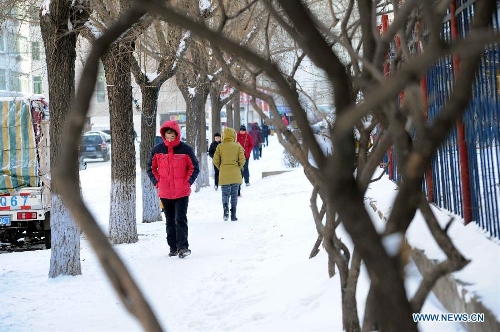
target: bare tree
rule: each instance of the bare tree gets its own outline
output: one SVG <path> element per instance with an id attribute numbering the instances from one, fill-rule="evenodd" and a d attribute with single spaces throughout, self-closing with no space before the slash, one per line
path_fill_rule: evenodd
<path id="1" fill-rule="evenodd" d="M 111 181 L 109 227 L 109 237 L 114 244 L 124 243 L 133 243 L 138 241 L 136 218 L 136 155 L 134 142 L 132 93 L 131 80 L 131 64 L 135 47 L 135 40 L 151 24 L 152 18 L 146 15 L 143 19 L 118 40 L 113 43 L 102 56 L 107 86 L 110 116 L 110 125 L 112 140 L 111 169 Z M 121 12 L 130 8 L 132 1 L 128 0 L 114 1 L 94 2 L 94 14 L 91 18 L 92 27 L 86 30 L 85 37 L 92 43 L 96 37 L 94 33 L 96 29 L 102 32 L 118 18 Z"/>
<path id="2" fill-rule="evenodd" d="M 226 123 L 227 127 L 235 128 L 234 124 L 233 123 L 233 101 L 235 97 L 238 97 L 239 99 L 239 91 L 235 91 L 235 95 L 231 99 L 226 105 L 226 115 L 227 119 Z"/>
<path id="3" fill-rule="evenodd" d="M 373 309 L 381 330 L 417 330 L 411 316 L 413 309 L 407 299 L 400 270 L 401 262 L 398 255 L 394 255 L 384 247 L 385 237 L 398 237 L 403 244 L 404 234 L 416 211 L 421 193 L 420 188 L 423 172 L 434 152 L 455 120 L 465 110 L 464 96 L 469 97 L 477 61 L 484 46 L 496 37 L 490 35 L 479 43 L 475 37 L 462 42 L 446 42 L 450 47 L 437 47 L 414 59 L 407 59 L 406 65 L 396 72 L 393 79 L 381 79 L 383 55 L 388 51 L 387 44 L 401 28 L 412 21 L 411 13 L 419 8 L 417 2 L 405 2 L 397 12 L 391 28 L 383 37 L 375 39 L 377 27 L 373 14 L 378 10 L 372 3 L 356 2 L 360 25 L 347 26 L 349 19 L 345 20 L 344 33 L 351 33 L 350 37 L 339 39 L 323 26 L 302 3 L 281 0 L 278 7 L 269 1 L 263 1 L 273 16 L 314 63 L 324 71 L 332 86 L 337 117 L 330 129 L 330 136 L 334 148 L 331 156 L 324 155 L 315 139 L 296 90 L 277 65 L 216 32 L 211 31 L 166 7 L 159 12 L 168 21 L 189 29 L 235 56 L 239 57 L 260 68 L 272 79 L 292 110 L 300 130 L 303 144 L 313 157 L 317 166 L 317 171 L 305 167 L 306 173 L 315 184 L 320 183 L 320 191 L 331 217 L 326 220 L 326 226 L 334 228 L 332 216 L 337 214 L 354 241 L 357 252 L 365 263 L 372 281 L 373 295 L 378 305 Z M 374 171 L 374 163 L 368 160 L 359 177 L 355 176 L 356 153 L 353 129 L 370 111 L 383 128 L 387 130 L 400 153 L 404 179 L 395 206 L 388 222 L 387 231 L 381 235 L 376 231 L 363 203 L 363 197 L 368 181 L 358 182 Z M 425 129 L 416 146 L 406 144 L 408 135 L 404 127 L 406 121 L 401 121 L 393 114 L 413 114 L 413 111 L 399 109 L 392 97 L 402 89 L 411 89 L 411 76 L 422 75 L 435 59 L 459 50 L 463 44 L 476 46 L 463 53 L 462 77 L 455 85 L 455 92 L 464 94 L 460 97 L 456 93 L 442 111 L 442 119 L 433 124 L 429 132 Z M 274 125 L 286 139 L 285 145 L 304 165 L 304 152 L 296 140 L 278 121 L 274 121 Z M 477 3 L 475 26 L 488 26 L 494 6 L 493 1 Z M 342 41 L 352 61 L 350 65 L 343 64 L 341 57 L 332 49 L 332 43 Z M 356 51 L 360 49 L 348 43 L 352 34 L 349 29 L 359 30 L 359 41 L 363 46 L 363 58 Z M 355 322 L 345 327 L 351 330 L 359 330 L 359 326 Z M 345 12 L 348 16 L 355 8 L 352 1 Z M 242 89 L 252 93 L 252 87 L 241 83 Z M 441 22 L 442 18 L 433 16 L 429 23 Z M 275 117 L 277 113 L 272 98 L 267 98 L 273 108 Z M 438 31 L 434 31 L 433 37 L 442 43 Z M 357 95 L 363 92 L 364 100 L 360 104 Z M 253 95 L 266 99 L 254 89 Z M 335 238 L 328 239 L 335 247 Z M 408 205 L 408 197 L 414 197 Z M 443 10 L 435 12 L 444 14 Z"/>
<path id="4" fill-rule="evenodd" d="M 76 42 L 81 27 L 86 23 L 91 12 L 90 1 L 82 1 L 74 5 L 66 0 L 50 1 L 49 7 L 40 9 L 40 23 L 45 49 L 48 72 L 50 107 L 50 138 L 51 142 L 50 155 L 51 173 L 61 160 L 61 151 L 63 144 L 62 135 L 64 122 L 70 109 L 70 105 L 75 93 L 75 76 Z M 59 275 L 81 275 L 80 252 L 80 231 L 73 221 L 61 197 L 58 183 L 51 182 L 51 230 L 52 234 L 51 257 L 49 276 L 53 278 Z M 71 174 L 78 179 L 78 169 Z M 77 157 L 68 161 L 77 164 Z"/>
<path id="5" fill-rule="evenodd" d="M 211 47 L 203 39 L 195 39 L 188 49 L 186 55 L 187 61 L 182 63 L 179 72 L 176 77 L 177 84 L 187 104 L 187 139 L 195 148 L 200 164 L 200 174 L 196 182 L 196 192 L 201 187 L 205 187 L 209 185 L 206 157 L 206 134 L 205 130 L 206 122 L 204 112 L 207 95 L 211 94 L 212 116 L 212 128 L 218 132 L 220 125 L 220 111 L 223 105 L 229 101 L 237 92 L 233 90 L 227 97 L 220 98 L 221 89 L 226 85 L 224 76 L 220 70 L 220 66 L 231 67 L 236 62 L 229 58 L 215 58 Z M 255 35 L 254 30 L 249 22 L 256 24 L 256 20 L 250 22 L 247 8 L 244 1 L 238 1 L 228 2 L 228 6 L 234 9 L 235 13 L 229 12 L 219 2 L 219 6 L 213 5 L 208 8 L 199 8 L 199 1 L 189 1 L 184 5 L 189 15 L 195 21 L 203 22 L 209 28 L 213 28 L 227 36 L 238 36 L 245 43 L 249 43 Z M 244 18 L 248 23 L 242 28 L 240 23 Z"/>
<path id="6" fill-rule="evenodd" d="M 212 133 L 215 134 L 216 132 L 220 133 L 222 127 L 221 120 L 221 113 L 222 107 L 228 103 L 231 99 L 234 93 L 235 92 L 226 91 L 227 86 L 222 80 L 217 80 L 211 83 L 210 89 L 211 111 L 211 123 Z"/>
<path id="7" fill-rule="evenodd" d="M 33 25 L 40 24 L 41 33 L 45 48 L 49 87 L 48 96 L 50 100 L 50 134 L 51 142 L 50 157 L 51 171 L 60 157 L 60 148 L 62 144 L 62 133 L 63 125 L 69 110 L 70 103 L 74 95 L 75 83 L 76 40 L 90 13 L 89 1 L 83 1 L 74 5 L 65 1 L 53 1 L 42 8 L 28 1 L 15 1 L 7 0 L 0 3 L 0 22 L 7 20 L 15 20 Z M 80 231 L 74 223 L 58 192 L 54 183 L 49 183 L 52 192 L 51 199 L 51 211 L 45 218 L 51 222 L 51 257 L 49 273 L 49 277 L 54 278 L 60 275 L 81 275 L 80 252 Z M 78 170 L 74 175 L 78 177 Z"/>
<path id="8" fill-rule="evenodd" d="M 234 128 L 238 129 L 240 126 L 241 119 L 240 118 L 240 90 L 237 90 L 235 96 L 233 97 L 232 104 L 232 120 Z M 228 118 L 229 120 L 229 115 Z"/>
<path id="9" fill-rule="evenodd" d="M 195 39 L 185 53 L 190 62 L 183 62 L 179 64 L 179 70 L 176 76 L 177 85 L 183 96 L 186 103 L 186 133 L 187 143 L 194 147 L 195 153 L 197 158 L 200 162 L 200 173 L 196 181 L 196 192 L 202 188 L 209 186 L 209 175 L 206 152 L 207 148 L 205 126 L 206 128 L 205 105 L 210 89 L 211 80 L 208 77 L 208 61 L 205 50 L 204 41 Z"/>
<path id="10" fill-rule="evenodd" d="M 163 331 L 153 312 L 123 263 L 98 225 L 90 212 L 86 207 L 79 193 L 79 187 L 78 178 L 74 175 L 77 170 L 77 164 L 69 161 L 77 159 L 77 150 L 82 130 L 85 124 L 85 117 L 88 111 L 91 97 L 96 84 L 99 60 L 110 46 L 117 40 L 134 24 L 143 19 L 146 12 L 136 6 L 127 11 L 108 29 L 94 43 L 83 71 L 77 93 L 72 106 L 72 115 L 67 122 L 64 134 L 67 144 L 63 146 L 61 162 L 54 171 L 54 182 L 65 185 L 59 186 L 61 195 L 76 221 L 84 233 L 88 235 L 90 243 L 95 249 L 100 261 L 112 284 L 127 310 L 138 319 L 146 331 Z"/>
<path id="11" fill-rule="evenodd" d="M 136 82 L 140 87 L 142 95 L 141 126 L 140 162 L 141 172 L 142 202 L 142 222 L 151 222 L 161 220 L 161 210 L 160 212 L 157 190 L 152 184 L 146 172 L 147 162 L 155 141 L 157 108 L 160 89 L 164 82 L 171 78 L 175 73 L 178 67 L 177 66 L 176 58 L 183 55 L 185 51 L 185 44 L 189 35 L 182 37 L 180 29 L 174 26 L 168 26 L 159 21 L 155 21 L 152 26 L 151 35 L 155 37 L 147 39 L 146 32 L 139 42 L 141 49 L 136 51 L 136 57 L 132 58 L 131 68 Z M 153 66 L 147 62 L 148 54 L 152 61 L 157 63 L 155 74 L 148 72 Z M 158 48 L 161 52 L 153 52 Z"/>
<path id="12" fill-rule="evenodd" d="M 360 326 L 352 298 L 361 259 L 365 264 L 373 285 L 367 300 L 373 299 L 377 306 L 369 308 L 372 322 L 382 331 L 417 331 L 411 313 L 418 311 L 435 281 L 440 276 L 468 263 L 457 251 L 443 229 L 437 225 L 421 192 L 421 183 L 426 169 L 435 151 L 457 119 L 464 111 L 470 98 L 476 67 L 485 46 L 500 39 L 489 27 L 496 1 L 476 2 L 474 24 L 468 36 L 458 41 L 442 40 L 439 31 L 445 11 L 442 3 L 410 1 L 400 4 L 391 3 L 395 10 L 392 24 L 383 36 L 378 38 L 375 17 L 387 8 L 377 8 L 373 2 L 349 2 L 343 15 L 349 18 L 355 9 L 359 14 L 359 21 L 353 25 L 346 18 L 339 33 L 334 33 L 324 26 L 302 2 L 282 0 L 262 2 L 272 16 L 316 65 L 324 71 L 332 87 L 336 111 L 335 118 L 329 128 L 329 136 L 334 147 L 332 155 L 324 154 L 317 142 L 310 126 L 293 79 L 268 56 L 269 52 L 248 48 L 199 22 L 182 14 L 158 0 L 143 0 L 135 3 L 140 8 L 153 11 L 165 20 L 192 32 L 211 43 L 214 54 L 222 60 L 227 54 L 241 59 L 250 66 L 249 75 L 255 76 L 260 68 L 273 83 L 276 89 L 287 102 L 295 117 L 300 131 L 300 141 L 281 123 L 274 99 L 258 90 L 254 82 L 239 82 L 226 70 L 228 80 L 243 91 L 268 102 L 274 115 L 273 122 L 282 145 L 303 164 L 305 174 L 314 186 L 324 205 L 320 210 L 312 209 L 316 225 L 331 260 L 342 273 L 344 328 L 349 331 L 360 331 Z M 429 275 L 424 275 L 424 280 L 413 300 L 407 299 L 401 272 L 404 261 L 400 255 L 404 248 L 404 235 L 418 208 L 422 211 L 435 237 L 449 258 Z M 409 98 L 419 98 L 415 83 L 438 58 L 459 52 L 462 62 L 459 76 L 454 84 L 452 94 L 435 121 L 425 125 L 417 115 L 421 110 L 416 102 L 399 105 L 394 102 L 394 96 L 404 89 Z M 364 194 L 376 167 L 388 144 L 394 144 L 400 157 L 398 161 L 403 180 L 385 231 L 381 235 L 377 232 L 364 204 Z M 76 165 L 69 164 L 58 167 L 57 180 L 69 184 L 61 189 L 62 195 L 84 231 L 90 233 L 91 242 L 102 250 L 96 250 L 104 263 L 108 257 L 113 264 L 105 265 L 107 272 L 114 276 L 112 266 L 121 272 L 125 272 L 109 246 L 98 246 L 107 242 L 100 234 L 98 228 L 76 193 L 79 188 L 72 170 Z M 389 41 L 402 31 L 408 34 L 400 36 L 407 39 L 417 18 L 430 27 L 429 49 L 424 53 L 404 60 L 390 78 L 385 78 L 382 69 Z M 384 138 L 368 157 L 361 169 L 357 160 L 353 131 L 370 114 L 385 132 Z M 64 160 L 75 160 L 78 135 L 83 127 L 84 117 L 80 113 L 69 124 L 67 131 L 68 142 L 63 153 Z M 337 241 L 334 230 L 341 221 L 356 246 L 352 256 L 343 252 L 342 244 Z M 93 86 L 89 89 L 84 84 L 75 103 L 85 114 Z M 97 62 L 94 56 L 82 80 L 95 83 Z M 407 128 L 409 116 L 414 121 L 410 129 L 416 129 L 416 141 L 409 140 Z M 351 62 L 346 64 L 335 46 L 338 42 L 346 51 Z M 120 29 L 106 39 L 104 45 L 93 45 L 101 48 L 108 45 L 124 31 Z M 398 242 L 399 251 L 384 245 L 389 239 Z M 131 289 L 119 284 L 123 279 L 111 278 L 118 290 Z M 309 163 L 308 153 L 314 158 L 315 168 Z M 354 32 L 360 33 L 356 41 L 353 37 Z M 148 322 L 155 322 L 154 317 L 148 316 Z M 365 324 L 362 329 L 372 329 Z M 128 300 L 127 305 L 136 303 Z"/>
<path id="13" fill-rule="evenodd" d="M 250 45 L 257 35 L 258 27 L 262 20 L 262 16 L 253 12 L 253 7 L 248 5 L 247 1 L 232 1 L 223 6 L 214 6 L 211 18 L 208 24 L 227 37 L 239 40 L 245 45 Z M 233 87 L 229 86 L 227 81 L 225 71 L 221 69 L 226 66 L 226 71 L 230 70 L 233 74 L 240 81 L 244 80 L 245 71 L 240 69 L 240 65 L 236 59 L 230 57 L 224 58 L 221 64 L 222 59 L 211 56 L 208 64 L 212 79 L 212 83 L 210 89 L 210 96 L 212 111 L 212 130 L 220 131 L 221 125 L 221 108 L 234 98 L 239 97 L 239 91 Z M 232 103 L 228 110 L 227 121 L 227 126 L 232 127 L 237 127 L 233 123 Z M 238 108 L 238 119 L 239 117 L 239 106 Z M 239 128 L 239 120 L 237 125 Z"/>

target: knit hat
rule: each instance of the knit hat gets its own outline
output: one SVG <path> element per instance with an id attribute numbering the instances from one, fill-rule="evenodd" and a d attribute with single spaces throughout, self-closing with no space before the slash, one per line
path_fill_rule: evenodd
<path id="1" fill-rule="evenodd" d="M 246 131 L 246 129 L 245 125 L 241 125 L 240 128 L 240 130 L 245 131 Z"/>

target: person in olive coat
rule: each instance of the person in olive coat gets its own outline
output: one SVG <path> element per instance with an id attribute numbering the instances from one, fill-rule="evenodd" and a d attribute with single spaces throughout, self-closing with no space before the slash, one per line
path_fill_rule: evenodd
<path id="1" fill-rule="evenodd" d="M 241 171 L 246 161 L 243 148 L 240 144 L 236 142 L 236 133 L 234 129 L 230 128 L 225 128 L 222 137 L 222 143 L 217 146 L 213 159 L 213 165 L 219 169 L 219 185 L 222 190 L 223 217 L 226 221 L 229 216 L 229 196 L 231 199 L 231 221 L 237 221 L 236 210 L 238 199 L 238 189 L 242 182 Z"/>
<path id="2" fill-rule="evenodd" d="M 221 142 L 221 136 L 219 133 L 215 133 L 214 136 L 214 140 L 211 144 L 209 148 L 209 157 L 213 159 L 217 147 Z M 219 183 L 219 172 L 218 168 L 214 166 L 214 181 L 215 183 L 214 188 L 217 192 L 218 189 Z"/>

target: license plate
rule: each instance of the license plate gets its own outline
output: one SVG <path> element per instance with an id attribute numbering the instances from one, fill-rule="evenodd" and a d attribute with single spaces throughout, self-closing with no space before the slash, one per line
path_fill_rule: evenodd
<path id="1" fill-rule="evenodd" d="M 86 147 L 86 151 L 95 151 L 95 147 Z"/>
<path id="2" fill-rule="evenodd" d="M 10 216 L 0 216 L 0 226 L 10 226 L 11 224 Z"/>
<path id="3" fill-rule="evenodd" d="M 0 210 L 19 210 L 24 207 L 28 207 L 32 209 L 40 208 L 42 203 L 40 194 L 36 194 L 32 195 L 26 195 L 20 196 L 22 195 L 6 196 L 0 196 Z"/>

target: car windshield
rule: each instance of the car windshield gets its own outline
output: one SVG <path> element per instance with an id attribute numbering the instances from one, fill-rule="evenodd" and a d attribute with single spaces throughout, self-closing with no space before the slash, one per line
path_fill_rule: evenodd
<path id="1" fill-rule="evenodd" d="M 102 143 L 102 140 L 100 136 L 98 135 L 88 135 L 83 137 L 83 143 L 86 144 L 97 144 Z"/>

